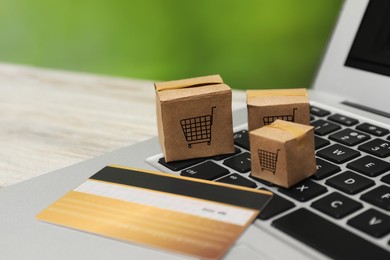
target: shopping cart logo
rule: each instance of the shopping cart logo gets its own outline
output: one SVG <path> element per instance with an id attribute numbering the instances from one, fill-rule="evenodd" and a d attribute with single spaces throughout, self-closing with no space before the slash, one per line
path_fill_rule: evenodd
<path id="1" fill-rule="evenodd" d="M 275 175 L 277 164 L 278 155 L 280 150 L 281 149 L 277 149 L 276 153 L 260 149 L 258 149 L 258 153 L 260 162 L 260 164 L 262 171 L 265 170 L 267 170 L 273 172 L 273 175 Z"/>
<path id="2" fill-rule="evenodd" d="M 209 145 L 211 144 L 211 131 L 213 123 L 213 116 L 214 110 L 216 106 L 211 107 L 211 115 L 206 115 L 190 118 L 180 120 L 180 122 L 185 138 L 188 143 L 188 147 L 191 148 L 193 144 L 206 143 Z"/>
<path id="3" fill-rule="evenodd" d="M 295 122 L 295 112 L 297 109 L 298 108 L 293 108 L 292 114 L 278 115 L 269 116 L 263 117 L 263 121 L 264 125 L 268 125 L 272 123 L 278 119 L 280 119 L 286 121 Z"/>

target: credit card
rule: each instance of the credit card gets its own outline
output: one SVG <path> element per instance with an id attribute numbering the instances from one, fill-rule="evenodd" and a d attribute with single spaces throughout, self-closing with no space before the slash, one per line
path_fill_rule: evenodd
<path id="1" fill-rule="evenodd" d="M 102 169 L 76 188 L 68 193 L 37 215 L 38 220 L 111 238 L 162 249 L 203 259 L 218 259 L 222 257 L 247 227 L 253 222 L 272 196 L 272 192 L 246 188 L 242 187 L 162 173 L 112 165 Z"/>

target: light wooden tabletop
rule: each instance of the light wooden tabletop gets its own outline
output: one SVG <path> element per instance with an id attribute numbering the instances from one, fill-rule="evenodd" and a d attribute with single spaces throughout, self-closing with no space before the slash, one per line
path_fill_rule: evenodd
<path id="1" fill-rule="evenodd" d="M 114 150 L 153 137 L 157 135 L 155 110 L 155 97 L 153 81 L 139 80 L 60 71 L 8 64 L 0 64 L 0 187 L 5 187 L 16 183 Z M 245 93 L 241 91 L 233 91 L 233 110 L 245 106 Z"/>

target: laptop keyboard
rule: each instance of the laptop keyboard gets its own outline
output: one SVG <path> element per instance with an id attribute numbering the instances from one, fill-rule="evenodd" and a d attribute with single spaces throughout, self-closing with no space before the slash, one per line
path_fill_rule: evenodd
<path id="1" fill-rule="evenodd" d="M 390 153 L 390 139 L 389 130 L 339 113 L 335 113 L 317 106 L 311 106 L 311 123 L 315 128 L 315 142 L 317 162 L 317 174 L 288 189 L 282 188 L 265 181 L 250 177 L 250 157 L 248 131 L 244 129 L 235 133 L 234 138 L 236 149 L 234 154 L 168 163 L 162 158 L 158 158 L 158 164 L 163 166 L 180 175 L 237 185 L 251 188 L 271 190 L 275 194 L 271 201 L 257 218 L 262 221 L 332 258 L 341 259 L 390 259 L 390 165 L 389 161 Z"/>

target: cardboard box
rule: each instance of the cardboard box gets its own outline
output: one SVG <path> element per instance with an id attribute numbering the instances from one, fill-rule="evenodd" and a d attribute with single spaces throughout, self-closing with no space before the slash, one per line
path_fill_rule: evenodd
<path id="1" fill-rule="evenodd" d="M 314 142 L 314 127 L 280 120 L 276 120 L 274 123 L 252 131 L 249 133 L 250 137 L 251 163 L 252 169 L 251 176 L 257 178 L 265 180 L 280 186 L 288 188 L 294 185 L 315 173 L 316 171 L 315 147 Z"/>
<path id="2" fill-rule="evenodd" d="M 310 105 L 308 95 L 306 89 L 276 89 L 274 90 L 248 90 L 247 93 L 248 121 L 248 131 L 253 130 L 265 125 L 270 124 L 277 119 L 294 122 L 307 125 L 310 125 Z"/>
<path id="3" fill-rule="evenodd" d="M 218 75 L 158 83 L 155 83 L 158 133 L 160 143 L 166 162 L 225 154 L 234 153 L 232 119 L 232 93 L 230 87 L 223 83 L 222 78 Z"/>

